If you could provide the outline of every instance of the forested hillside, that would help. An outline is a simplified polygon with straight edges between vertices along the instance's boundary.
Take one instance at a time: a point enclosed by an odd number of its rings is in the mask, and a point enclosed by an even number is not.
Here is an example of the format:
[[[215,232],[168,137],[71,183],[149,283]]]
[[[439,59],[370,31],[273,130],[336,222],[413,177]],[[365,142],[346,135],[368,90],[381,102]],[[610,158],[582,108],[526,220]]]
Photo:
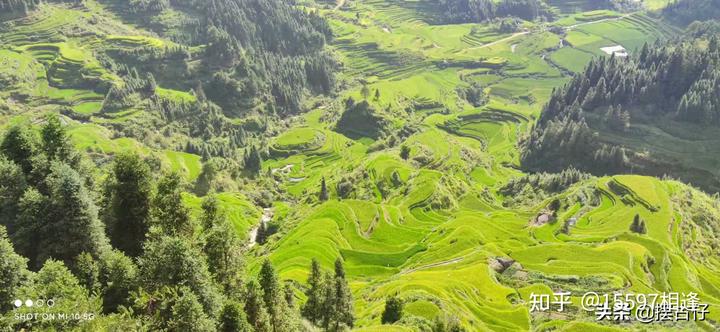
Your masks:
[[[444,23],[477,23],[487,21],[496,18],[513,16],[528,20],[532,20],[542,16],[549,16],[549,9],[543,1],[533,0],[504,0],[500,1],[486,0],[435,0],[442,14],[442,19]]]
[[[720,65],[719,38],[716,33],[643,46],[640,50],[628,59],[603,57],[593,60],[582,73],[578,74],[564,87],[554,92],[530,136],[524,144],[523,165],[528,168],[558,171],[572,164],[600,175],[632,171],[660,176],[665,175],[676,176],[713,190],[719,190],[720,179],[714,167],[697,160],[717,158],[712,153],[704,152],[705,143],[700,142],[703,132],[710,132],[720,127],[720,98],[718,65]],[[679,140],[700,141],[687,153],[694,153],[696,158],[685,160],[668,156],[661,146],[654,148],[644,148],[618,138],[646,135],[648,125],[663,128],[676,126],[670,134]],[[676,142],[669,139],[657,143],[671,145]]]
[[[712,0],[676,0],[671,3],[663,10],[663,14],[673,20],[686,24],[691,23],[694,21],[704,21],[720,18],[720,3]]]

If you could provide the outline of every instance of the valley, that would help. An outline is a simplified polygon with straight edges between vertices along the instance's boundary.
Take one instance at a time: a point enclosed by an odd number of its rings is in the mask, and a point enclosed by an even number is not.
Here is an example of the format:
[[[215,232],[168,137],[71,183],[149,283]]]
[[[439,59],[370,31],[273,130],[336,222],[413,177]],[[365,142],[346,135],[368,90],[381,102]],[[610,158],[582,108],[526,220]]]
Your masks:
[[[547,146],[537,150],[530,168],[526,157],[532,131],[542,132],[538,124],[549,101],[599,57],[611,58],[602,48],[621,46],[634,59],[644,46],[681,37],[685,27],[662,17],[666,0],[643,0],[630,9],[600,6],[589,0],[542,1],[545,15],[531,20],[498,17],[484,22],[440,23],[439,0],[293,1],[317,28],[316,17],[325,18],[332,35],[318,48],[283,50],[290,42],[261,46],[237,59],[208,59],[223,37],[240,46],[262,44],[265,36],[238,41],[218,32],[207,41],[191,32],[198,7],[168,5],[151,15],[137,17],[117,9],[118,0],[86,0],[76,3],[45,1],[24,17],[0,16],[0,133],[20,125],[39,130],[47,114],[58,114],[69,140],[94,166],[92,189],[102,193],[115,157],[127,153],[137,154],[150,165],[153,182],[165,173],[176,172],[182,184],[177,194],[197,230],[186,237],[199,244],[209,196],[241,243],[244,282],[265,271],[268,260],[298,309],[306,303],[312,259],[329,272],[342,260],[354,311],[354,331],[715,331],[720,324],[720,259],[715,252],[720,245],[720,199],[700,183],[708,171],[717,180],[717,128],[688,123],[681,131],[671,119],[638,120],[630,134],[606,131],[593,141],[610,142],[637,152],[660,151],[658,160],[678,159],[691,176],[631,170],[593,171]],[[651,323],[600,321],[580,307],[583,292],[648,294],[665,292],[694,293],[711,308],[705,321]],[[552,294],[570,290],[573,309],[563,312],[530,312],[531,294]],[[386,301],[393,296],[404,301],[403,318],[392,324],[381,323]],[[302,44],[320,39],[322,26],[309,34]],[[635,218],[643,219],[646,229],[637,232],[632,225]],[[274,69],[256,75],[254,61]],[[246,77],[281,83],[259,83],[251,88]],[[334,78],[322,73],[335,60]],[[321,330],[305,320],[302,330]],[[320,88],[331,81],[333,89]]]

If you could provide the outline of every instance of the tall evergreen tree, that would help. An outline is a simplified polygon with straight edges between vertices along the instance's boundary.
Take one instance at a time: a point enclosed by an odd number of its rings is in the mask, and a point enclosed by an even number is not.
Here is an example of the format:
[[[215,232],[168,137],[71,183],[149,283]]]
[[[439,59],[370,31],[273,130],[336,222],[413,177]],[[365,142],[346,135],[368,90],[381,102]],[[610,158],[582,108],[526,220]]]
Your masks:
[[[161,231],[167,235],[176,235],[189,236],[193,234],[193,226],[190,217],[188,208],[183,204],[181,184],[182,180],[179,174],[175,173],[171,173],[162,177],[159,181],[157,187],[157,193],[152,201],[152,212],[153,222],[160,227]]]
[[[6,226],[10,234],[15,232],[19,210],[19,199],[24,193],[27,187],[26,180],[21,168],[13,162],[0,155],[0,225]]]
[[[105,236],[104,228],[98,217],[98,211],[90,192],[80,175],[68,165],[55,163],[52,167],[52,172],[47,180],[50,193],[47,210],[49,218],[40,226],[39,261],[41,262],[49,258],[57,259],[69,263],[81,253],[86,252],[97,258],[102,250],[107,249],[107,240]]]
[[[76,168],[79,161],[71,144],[68,139],[67,134],[60,121],[59,117],[55,114],[51,114],[45,118],[47,123],[41,128],[42,146],[45,154],[49,161],[53,161],[57,160],[71,165]]]
[[[21,285],[24,283],[29,276],[27,269],[27,259],[15,253],[12,243],[10,242],[4,227],[0,225],[0,312],[6,312],[10,310],[12,306],[12,301],[17,298],[16,293]]]
[[[224,306],[220,316],[220,324],[218,328],[218,332],[248,332],[254,330],[248,322],[246,314],[241,305],[236,302],[230,301]]]
[[[172,287],[179,285],[187,286],[192,292],[196,294],[204,310],[209,317],[216,317],[221,308],[221,299],[208,268],[206,257],[187,240],[179,237],[162,236],[146,241],[144,252],[138,260],[140,275],[140,281],[146,291],[153,292],[158,291],[167,286]]]
[[[309,274],[307,283],[308,287],[305,292],[307,300],[302,308],[302,312],[303,316],[316,325],[321,325],[323,316],[325,314],[323,306],[324,296],[324,286],[323,273],[317,260],[313,258],[311,264],[310,274]]]
[[[324,175],[321,180],[321,188],[319,196],[320,201],[327,201],[329,197],[326,181]]]
[[[242,284],[241,278],[243,269],[243,263],[241,254],[242,246],[237,236],[235,231],[226,218],[215,216],[216,220],[211,228],[206,231],[204,242],[203,250],[207,257],[209,269],[213,275],[216,282],[223,287],[225,295],[232,298],[240,295]],[[206,209],[204,219],[214,218],[210,214],[217,213],[215,209]]]
[[[298,323],[296,313],[290,309],[285,297],[284,289],[280,283],[276,272],[269,260],[265,260],[260,271],[259,280],[263,293],[263,297],[264,303],[270,317],[270,323],[273,332],[288,332],[297,330]]]
[[[346,328],[352,328],[354,325],[354,316],[353,299],[347,282],[345,278],[345,273],[341,258],[337,258],[335,262],[335,273],[333,286],[334,290],[334,299],[333,299],[331,316],[329,328],[335,331],[340,331]]]
[[[273,331],[270,322],[270,318],[267,311],[263,298],[262,290],[259,284],[255,281],[252,281],[247,284],[246,288],[245,305],[244,309],[249,323],[253,327],[256,332],[268,332]]]
[[[255,146],[251,146],[250,150],[246,151],[244,162],[245,168],[247,170],[254,174],[260,171],[262,167],[262,160],[260,156],[259,152]]]
[[[98,260],[98,264],[99,274],[98,279],[102,289],[103,309],[105,313],[116,312],[119,306],[130,306],[129,296],[131,292],[137,288],[139,279],[138,268],[132,259],[121,252],[117,250],[108,250],[103,253]]]
[[[38,142],[36,137],[26,126],[14,126],[7,130],[0,146],[0,152],[10,160],[21,167],[25,174],[29,174],[33,169],[32,159],[38,152]]]
[[[370,95],[370,91],[369,87],[365,84],[363,84],[363,85],[360,92],[364,100],[367,100]]]
[[[138,257],[142,252],[142,248],[150,225],[152,194],[152,184],[149,166],[136,154],[124,153],[117,156],[112,167],[111,179],[107,187],[106,196],[108,201],[105,213],[105,219],[108,226],[111,242],[115,247],[132,257]]]
[[[394,323],[398,321],[402,318],[403,314],[403,307],[404,305],[403,300],[396,296],[393,296],[386,299],[384,310],[382,314],[381,321],[384,324],[390,324]]]
[[[23,194],[19,201],[19,213],[17,219],[17,229],[13,237],[18,252],[29,259],[29,265],[32,270],[39,270],[42,266],[43,262],[38,260],[38,255],[40,251],[39,244],[43,236],[42,232],[43,226],[47,222],[48,208],[48,198],[34,188],[28,188]]]

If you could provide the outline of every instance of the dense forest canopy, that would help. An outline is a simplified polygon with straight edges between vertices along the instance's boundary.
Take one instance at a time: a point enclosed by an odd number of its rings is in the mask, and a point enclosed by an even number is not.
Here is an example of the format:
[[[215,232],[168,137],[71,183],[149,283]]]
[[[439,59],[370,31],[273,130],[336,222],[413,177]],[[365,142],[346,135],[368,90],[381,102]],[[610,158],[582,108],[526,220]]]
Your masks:
[[[436,0],[440,11],[443,23],[477,23],[487,21],[499,17],[515,16],[527,20],[532,20],[541,16],[545,16],[549,15],[548,9],[543,1],[535,0],[503,0],[499,2],[491,0]]]
[[[703,21],[720,18],[720,2],[713,0],[676,0],[671,3],[663,10],[663,14],[673,20],[686,24],[696,21]]]
[[[289,113],[298,111],[307,92],[329,93],[333,86],[334,61],[324,50],[325,43],[333,37],[328,23],[314,12],[304,12],[282,1],[238,0],[221,0],[206,1],[184,0],[164,1],[154,0],[150,1],[131,1],[120,9],[149,23],[154,23],[155,16],[169,9],[180,11],[186,15],[182,28],[169,37],[189,46],[202,45],[205,51],[198,55],[204,65],[190,73],[191,78],[197,79],[212,87],[207,89],[209,99],[223,107],[225,113],[236,116],[248,111],[253,107],[263,103],[277,109],[279,113]],[[166,27],[160,25],[159,31],[162,35]]]

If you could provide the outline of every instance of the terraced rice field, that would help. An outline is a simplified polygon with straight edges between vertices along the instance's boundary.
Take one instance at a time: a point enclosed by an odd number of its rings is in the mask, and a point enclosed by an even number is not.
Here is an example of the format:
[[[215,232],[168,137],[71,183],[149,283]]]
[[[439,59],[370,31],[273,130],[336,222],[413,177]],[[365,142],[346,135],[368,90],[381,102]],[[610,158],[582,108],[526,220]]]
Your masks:
[[[676,181],[631,175],[591,178],[530,203],[517,204],[500,190],[511,180],[522,177],[517,146],[537,118],[553,89],[565,83],[594,56],[604,56],[601,47],[623,45],[631,54],[644,43],[674,35],[678,30],[643,13],[629,14],[597,9],[592,0],[548,1],[558,12],[558,21],[548,23],[561,28],[565,33],[554,33],[541,24],[529,23],[526,30],[507,34],[487,24],[438,24],[428,0],[349,2],[337,10],[318,5],[316,10],[329,19],[336,38],[330,47],[341,63],[339,102],[366,99],[400,136],[352,139],[340,134],[332,120],[338,117],[331,107],[320,107],[291,119],[294,126],[267,140],[262,173],[284,200],[271,203],[281,230],[265,245],[248,249],[248,269],[254,270],[268,256],[284,279],[305,283],[312,258],[329,270],[337,257],[343,258],[355,301],[356,331],[418,331],[406,325],[381,325],[380,318],[387,297],[397,295],[405,301],[405,315],[427,326],[437,317],[456,317],[468,331],[606,331],[626,328],[600,321],[577,310],[551,315],[529,312],[530,294],[571,289],[576,308],[583,291],[652,293],[665,291],[694,292],[710,306],[720,305],[720,279],[717,259],[705,262],[684,252],[702,231],[682,204],[684,195],[698,195],[708,207],[716,201]],[[68,107],[85,119],[70,123],[69,135],[79,148],[101,157],[129,150],[157,157],[165,169],[179,171],[189,182],[199,178],[204,160],[199,156],[168,148],[148,147],[134,139],[114,136],[105,126],[122,126],[143,115],[143,108],[134,107],[110,113],[103,110],[104,90],[89,88],[108,85],[118,79],[104,69],[95,51],[163,47],[173,44],[110,18],[102,4],[90,0],[86,11],[69,10],[64,5],[44,4],[35,16],[15,22],[12,30],[0,33],[0,82],[10,87],[0,96],[25,100],[30,107],[26,113]],[[242,193],[218,193],[221,207],[243,239],[257,225],[263,210]],[[195,102],[194,94],[165,86],[157,88],[159,96],[182,102]],[[532,222],[554,198],[563,203],[554,221],[539,224]],[[488,101],[476,107],[460,95],[477,82]],[[57,32],[79,26],[95,26],[93,31],[65,41]],[[650,325],[650,329],[712,330],[710,323],[669,326]],[[636,214],[647,222],[647,234],[631,233],[630,226]],[[183,199],[197,217],[202,198],[187,194]],[[317,198],[323,180],[327,181],[330,200],[321,202]],[[515,262],[510,269],[497,269],[498,259]],[[3,124],[29,120],[27,114],[3,120]],[[92,17],[106,17],[104,24],[88,24]],[[660,8],[662,1],[644,1],[649,8]],[[712,310],[708,317],[717,323],[720,313]],[[362,96],[363,85],[372,95]],[[344,195],[348,182],[353,191]],[[403,145],[410,153],[402,157]]]

